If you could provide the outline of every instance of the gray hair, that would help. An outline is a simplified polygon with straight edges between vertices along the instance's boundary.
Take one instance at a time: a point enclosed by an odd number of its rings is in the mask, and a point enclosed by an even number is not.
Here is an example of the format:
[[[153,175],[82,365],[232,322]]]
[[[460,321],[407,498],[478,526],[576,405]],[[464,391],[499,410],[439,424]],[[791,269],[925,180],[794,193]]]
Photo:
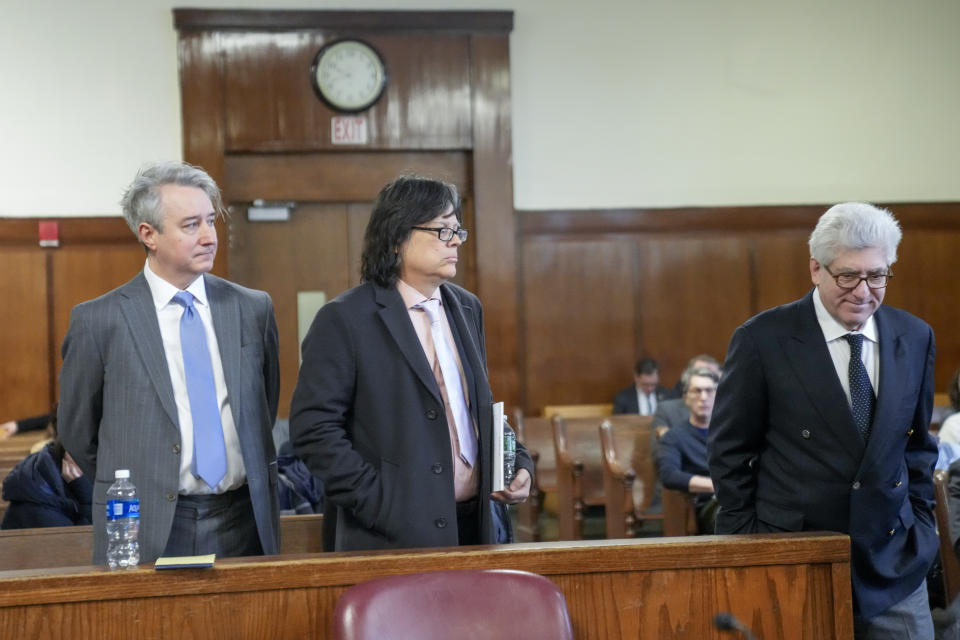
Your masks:
[[[202,169],[183,162],[172,161],[149,164],[141,168],[132,182],[126,190],[120,202],[125,220],[132,231],[139,238],[138,228],[141,223],[146,222],[158,231],[163,232],[163,216],[160,187],[171,184],[199,188],[209,197],[218,216],[225,214],[220,191],[213,179]]]
[[[810,255],[823,266],[829,266],[836,257],[837,253],[844,249],[859,250],[867,248],[875,248],[881,251],[888,266],[893,264],[897,258],[896,253],[902,234],[899,224],[890,211],[863,202],[848,202],[834,205],[821,216],[809,238]]]
[[[712,380],[715,384],[719,384],[719,377],[715,370],[705,367],[688,367],[683,373],[681,377],[681,382],[684,395],[688,391],[690,382],[693,377],[706,377]]]

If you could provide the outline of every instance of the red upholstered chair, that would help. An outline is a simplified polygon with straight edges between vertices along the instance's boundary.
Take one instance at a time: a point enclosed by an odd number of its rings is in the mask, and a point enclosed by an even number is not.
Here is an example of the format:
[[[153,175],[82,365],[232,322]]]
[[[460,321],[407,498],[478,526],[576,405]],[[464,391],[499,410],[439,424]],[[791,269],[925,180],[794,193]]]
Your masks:
[[[453,570],[384,577],[363,582],[344,590],[338,600],[333,616],[333,639],[338,640],[427,640],[455,638],[487,639],[517,637],[528,639],[572,640],[573,634],[564,596],[557,586],[544,577],[523,571],[503,570]]]

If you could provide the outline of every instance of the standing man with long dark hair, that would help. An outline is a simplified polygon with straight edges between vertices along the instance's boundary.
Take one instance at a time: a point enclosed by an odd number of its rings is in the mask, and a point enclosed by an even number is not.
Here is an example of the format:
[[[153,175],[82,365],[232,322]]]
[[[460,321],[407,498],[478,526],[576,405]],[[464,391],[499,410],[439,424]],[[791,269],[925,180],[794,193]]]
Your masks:
[[[507,489],[492,494],[492,395],[487,377],[482,307],[476,296],[448,281],[456,275],[459,246],[468,239],[455,186],[418,176],[404,176],[383,187],[376,201],[364,238],[361,284],[326,304],[318,313],[302,345],[302,363],[291,406],[290,431],[296,453],[323,482],[327,496],[324,524],[324,549],[335,550],[424,547],[506,542],[496,523],[504,521],[504,504],[525,500],[531,487],[533,461],[518,444],[516,478]]]

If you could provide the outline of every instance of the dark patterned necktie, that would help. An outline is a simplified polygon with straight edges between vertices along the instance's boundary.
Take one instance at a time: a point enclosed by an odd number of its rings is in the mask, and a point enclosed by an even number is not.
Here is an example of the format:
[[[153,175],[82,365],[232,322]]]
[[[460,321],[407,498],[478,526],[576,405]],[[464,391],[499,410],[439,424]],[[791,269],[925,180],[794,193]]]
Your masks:
[[[851,334],[845,336],[850,346],[850,359],[848,372],[851,400],[851,408],[854,421],[864,440],[868,440],[872,423],[875,403],[875,398],[872,386],[866,369],[862,361],[862,350],[863,334]]]

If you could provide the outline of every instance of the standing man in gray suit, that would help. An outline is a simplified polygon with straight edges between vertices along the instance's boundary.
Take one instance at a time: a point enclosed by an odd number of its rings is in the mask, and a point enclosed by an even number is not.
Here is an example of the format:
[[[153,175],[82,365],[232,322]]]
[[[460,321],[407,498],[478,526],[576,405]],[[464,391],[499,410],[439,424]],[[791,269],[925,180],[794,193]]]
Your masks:
[[[220,556],[272,554],[279,551],[279,520],[276,455],[270,431],[277,413],[279,385],[277,331],[271,298],[264,292],[247,289],[206,273],[211,270],[218,245],[214,222],[224,209],[218,187],[207,173],[184,163],[162,163],[142,168],[122,198],[123,216],[147,252],[144,269],[123,286],[74,308],[62,351],[58,418],[61,440],[87,476],[94,479],[94,564],[105,563],[105,495],[116,469],[128,468],[139,493],[141,508],[140,544],[143,563],[163,556],[215,553]]]

